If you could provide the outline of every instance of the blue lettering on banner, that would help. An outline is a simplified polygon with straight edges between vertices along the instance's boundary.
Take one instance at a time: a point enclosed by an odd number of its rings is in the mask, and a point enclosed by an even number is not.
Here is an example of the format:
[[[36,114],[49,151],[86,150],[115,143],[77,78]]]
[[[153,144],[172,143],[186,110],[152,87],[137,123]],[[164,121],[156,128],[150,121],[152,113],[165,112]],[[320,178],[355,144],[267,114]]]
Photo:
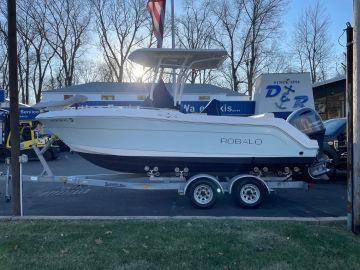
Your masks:
[[[304,95],[291,98],[291,94],[296,93],[295,89],[293,89],[293,85],[288,85],[290,86],[284,85],[284,88],[283,86],[284,91],[283,92],[281,86],[277,85],[268,85],[266,88],[267,92],[265,97],[268,98],[272,98],[278,96],[282,91],[282,93],[278,102],[275,102],[275,106],[279,109],[282,110],[286,110],[290,108],[289,103],[293,104],[291,108],[300,108],[305,107],[305,103],[309,101],[309,97]]]
[[[276,106],[280,109],[287,109],[287,107],[283,105],[285,104],[283,103],[287,103],[290,102],[290,98],[289,97],[290,93],[294,93],[295,91],[296,90],[292,89],[292,85],[290,85],[290,87],[285,86],[286,91],[282,94],[280,100],[280,105],[279,103],[275,103]]]
[[[255,101],[222,101],[220,109],[223,115],[246,116],[253,115],[255,112]],[[205,108],[209,101],[182,101],[179,110],[184,113],[197,113],[201,112]],[[119,106],[142,106],[144,101],[88,101],[83,104],[89,106],[104,106],[108,105]]]
[[[41,112],[39,110],[29,107],[20,107],[19,110],[19,119],[22,120],[26,120],[30,121],[35,120],[36,116]],[[10,108],[6,107],[8,108],[2,108],[5,110],[10,112]]]
[[[309,100],[308,96],[296,96],[295,98],[294,96],[295,103],[293,107],[294,108],[300,108],[305,107],[305,103]]]
[[[267,91],[266,97],[274,97],[278,95],[281,91],[281,87],[278,85],[269,85],[266,87]]]
[[[20,112],[19,110],[20,115],[19,116],[20,120],[34,120],[36,116],[40,113],[38,110],[32,108],[26,107],[22,108],[19,108]]]
[[[253,115],[255,112],[255,101],[220,101],[221,105],[220,109],[222,115],[244,116]],[[206,106],[209,103],[206,101],[182,101],[180,105],[180,111],[184,113],[198,113],[202,111]]]

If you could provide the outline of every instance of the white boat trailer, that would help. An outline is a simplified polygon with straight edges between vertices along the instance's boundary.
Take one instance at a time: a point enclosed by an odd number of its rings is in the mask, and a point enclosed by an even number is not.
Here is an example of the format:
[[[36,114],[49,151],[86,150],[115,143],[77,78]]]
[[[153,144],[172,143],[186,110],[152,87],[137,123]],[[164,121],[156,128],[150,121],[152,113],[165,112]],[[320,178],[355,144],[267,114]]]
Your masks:
[[[265,197],[275,190],[280,189],[308,189],[309,185],[303,181],[293,181],[288,177],[263,177],[260,175],[242,174],[231,177],[219,177],[207,174],[198,174],[190,177],[186,177],[187,172],[178,171],[174,177],[166,177],[158,176],[157,168],[148,171],[148,176],[124,173],[114,174],[83,175],[69,176],[55,176],[42,155],[52,143],[51,139],[41,151],[34,144],[33,148],[39,159],[44,169],[41,175],[36,176],[30,175],[23,175],[22,170],[23,164],[28,161],[27,156],[23,154],[20,158],[20,169],[21,187],[23,182],[43,182],[102,187],[141,190],[177,190],[180,195],[188,195],[193,205],[198,208],[208,208],[214,205],[218,199],[227,194],[232,195],[237,203],[241,206],[247,208],[254,208],[259,206],[263,201]],[[10,159],[6,158],[6,174],[0,175],[0,180],[6,180],[5,200],[10,202],[11,198],[9,190],[11,178],[10,171]]]

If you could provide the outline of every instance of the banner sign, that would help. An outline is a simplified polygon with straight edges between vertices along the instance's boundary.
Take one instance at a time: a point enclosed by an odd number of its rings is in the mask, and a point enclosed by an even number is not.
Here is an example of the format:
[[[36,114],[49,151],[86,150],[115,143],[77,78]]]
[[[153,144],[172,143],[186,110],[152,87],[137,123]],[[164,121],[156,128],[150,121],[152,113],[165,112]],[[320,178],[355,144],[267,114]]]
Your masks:
[[[253,101],[220,101],[221,105],[220,109],[221,111],[221,115],[247,116],[252,115],[254,114],[255,108],[255,102]],[[209,102],[207,101],[182,101],[180,105],[180,111],[184,113],[200,113],[205,107]]]
[[[20,107],[19,110],[19,120],[26,120],[30,121],[35,120],[35,118],[40,112],[39,110],[29,107]],[[3,110],[10,112],[10,108],[6,107],[8,108],[3,108]]]
[[[279,114],[288,113],[303,107],[308,107],[314,109],[314,101],[310,73],[285,73],[281,74],[263,74],[256,80],[253,98],[256,102],[255,114],[259,114],[267,112],[271,112]]]

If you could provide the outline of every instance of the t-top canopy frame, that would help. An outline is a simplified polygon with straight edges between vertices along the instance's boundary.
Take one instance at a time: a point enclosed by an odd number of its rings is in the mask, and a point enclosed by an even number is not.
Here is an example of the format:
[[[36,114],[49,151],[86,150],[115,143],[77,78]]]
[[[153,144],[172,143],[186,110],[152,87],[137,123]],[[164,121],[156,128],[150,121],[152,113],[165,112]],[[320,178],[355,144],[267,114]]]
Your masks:
[[[189,49],[145,48],[136,50],[129,55],[129,59],[134,62],[143,66],[153,68],[155,69],[155,73],[152,87],[150,93],[150,98],[153,99],[153,93],[157,79],[157,77],[162,77],[163,70],[164,68],[179,69],[176,82],[173,86],[174,90],[174,106],[181,102],[181,97],[183,93],[184,84],[192,70],[214,69],[220,67],[227,57],[227,53],[225,50],[207,49],[201,49],[197,50],[193,49],[187,50]]]
[[[194,69],[214,69],[219,67],[227,57],[227,53],[225,50],[211,49],[179,49],[157,48],[142,48],[134,51],[128,56],[131,61],[146,67],[156,68],[161,61],[161,66],[159,67],[166,68],[175,68],[173,69],[181,68],[185,66],[190,66]]]

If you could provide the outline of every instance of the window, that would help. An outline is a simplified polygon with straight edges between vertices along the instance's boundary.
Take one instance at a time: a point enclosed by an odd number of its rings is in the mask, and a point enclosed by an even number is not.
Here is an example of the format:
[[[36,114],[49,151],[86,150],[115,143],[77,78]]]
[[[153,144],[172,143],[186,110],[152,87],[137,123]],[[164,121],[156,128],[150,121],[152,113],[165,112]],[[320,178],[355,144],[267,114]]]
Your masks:
[[[210,96],[199,96],[198,99],[200,101],[206,101],[210,100]]]
[[[74,96],[72,95],[64,95],[64,100],[66,100]]]
[[[101,100],[109,101],[114,100],[115,100],[115,99],[114,95],[102,95],[101,98]]]

